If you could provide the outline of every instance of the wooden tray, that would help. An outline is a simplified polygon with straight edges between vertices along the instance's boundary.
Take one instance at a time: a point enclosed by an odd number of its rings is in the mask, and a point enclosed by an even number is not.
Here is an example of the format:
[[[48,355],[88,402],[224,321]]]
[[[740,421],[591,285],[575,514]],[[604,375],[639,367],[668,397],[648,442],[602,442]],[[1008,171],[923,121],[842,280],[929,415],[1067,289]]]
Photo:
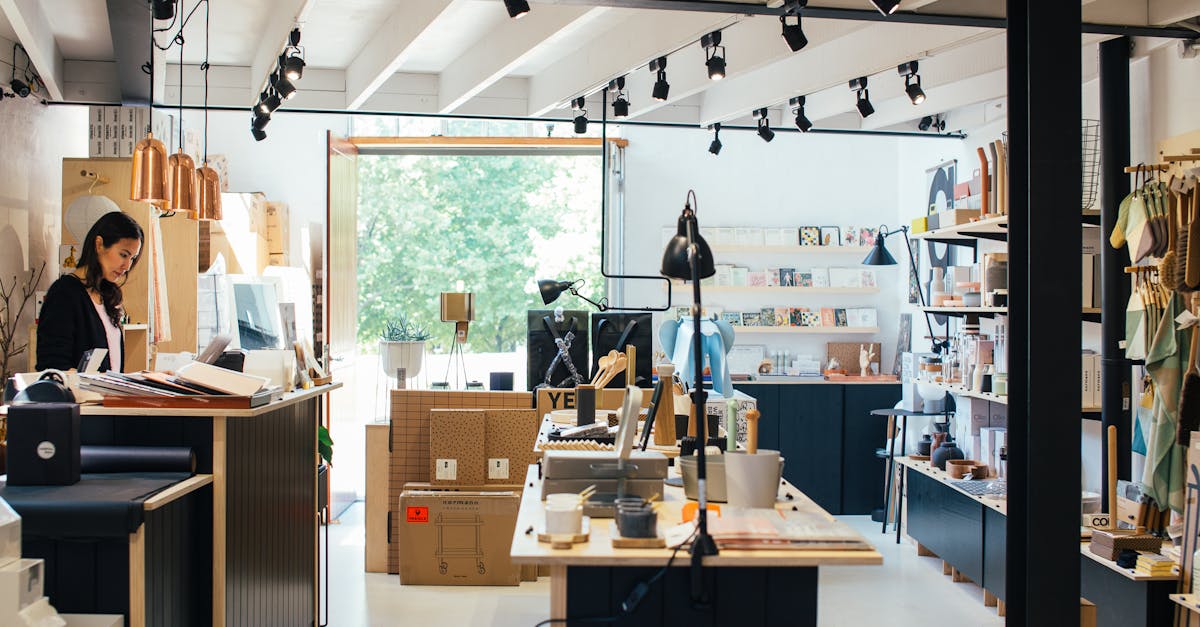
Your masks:
[[[552,549],[570,549],[574,544],[585,543],[589,541],[590,533],[590,517],[583,515],[580,534],[571,535],[551,535],[544,532],[538,532],[538,541],[542,543],[546,543],[550,544]]]
[[[631,549],[640,548],[665,548],[666,544],[665,540],[662,536],[658,536],[651,538],[628,538],[621,536],[612,536],[611,543],[613,548]]]

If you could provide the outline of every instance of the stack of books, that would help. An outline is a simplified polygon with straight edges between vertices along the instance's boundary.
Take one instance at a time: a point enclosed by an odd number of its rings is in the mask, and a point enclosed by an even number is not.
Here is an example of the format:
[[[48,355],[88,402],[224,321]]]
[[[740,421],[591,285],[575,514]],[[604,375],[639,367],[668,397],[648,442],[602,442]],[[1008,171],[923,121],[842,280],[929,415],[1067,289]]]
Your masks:
[[[1141,552],[1137,559],[1135,570],[1137,574],[1149,576],[1169,576],[1173,574],[1176,567],[1176,563],[1173,559],[1157,553]]]
[[[280,397],[282,389],[276,386],[269,386],[269,379],[194,361],[180,368],[172,374],[158,372],[120,373],[80,373],[80,387],[84,390],[102,395],[105,406],[134,407],[144,406],[161,407],[209,407],[250,408],[264,405]]]

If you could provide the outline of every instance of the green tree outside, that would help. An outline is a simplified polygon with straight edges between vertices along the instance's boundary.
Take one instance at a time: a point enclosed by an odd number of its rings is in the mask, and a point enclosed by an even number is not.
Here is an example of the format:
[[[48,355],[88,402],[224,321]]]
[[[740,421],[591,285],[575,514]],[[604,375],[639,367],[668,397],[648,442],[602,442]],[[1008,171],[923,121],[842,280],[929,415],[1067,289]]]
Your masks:
[[[439,293],[456,290],[458,281],[476,297],[476,319],[470,328],[469,349],[478,352],[511,352],[526,342],[526,310],[545,308],[536,290],[537,278],[586,279],[586,294],[596,300],[605,295],[600,273],[600,156],[441,155],[360,156],[358,235],[359,324],[358,339],[363,352],[373,352],[386,320],[404,316],[433,333],[428,345],[434,352],[447,352],[453,333],[453,324],[440,322]],[[566,294],[556,304],[572,309],[589,307]]]

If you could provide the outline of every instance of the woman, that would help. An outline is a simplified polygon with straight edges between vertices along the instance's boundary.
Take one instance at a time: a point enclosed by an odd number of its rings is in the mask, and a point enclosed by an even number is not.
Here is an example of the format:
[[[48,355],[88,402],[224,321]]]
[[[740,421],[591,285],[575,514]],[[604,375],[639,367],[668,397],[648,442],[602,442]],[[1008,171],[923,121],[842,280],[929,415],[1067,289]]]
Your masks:
[[[65,370],[77,367],[84,353],[93,348],[108,348],[108,353],[101,365],[101,370],[122,371],[124,348],[121,320],[124,314],[122,305],[123,297],[121,288],[128,274],[138,263],[144,239],[143,229],[131,217],[119,211],[105,214],[91,227],[82,244],[76,271],[62,276],[51,285],[44,300],[38,321],[36,370],[53,368]]]

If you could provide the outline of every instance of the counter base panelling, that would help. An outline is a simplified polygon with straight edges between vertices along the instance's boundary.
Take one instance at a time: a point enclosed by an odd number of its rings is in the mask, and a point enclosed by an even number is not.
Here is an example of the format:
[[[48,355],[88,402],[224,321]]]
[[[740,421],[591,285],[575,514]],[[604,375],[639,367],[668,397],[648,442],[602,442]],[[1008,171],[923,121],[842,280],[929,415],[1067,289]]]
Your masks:
[[[1168,596],[1176,591],[1177,581],[1132,581],[1120,573],[1086,556],[1080,555],[1081,579],[1081,596],[1094,602],[1096,607],[1096,627],[1130,627],[1171,625],[1176,607]]]

